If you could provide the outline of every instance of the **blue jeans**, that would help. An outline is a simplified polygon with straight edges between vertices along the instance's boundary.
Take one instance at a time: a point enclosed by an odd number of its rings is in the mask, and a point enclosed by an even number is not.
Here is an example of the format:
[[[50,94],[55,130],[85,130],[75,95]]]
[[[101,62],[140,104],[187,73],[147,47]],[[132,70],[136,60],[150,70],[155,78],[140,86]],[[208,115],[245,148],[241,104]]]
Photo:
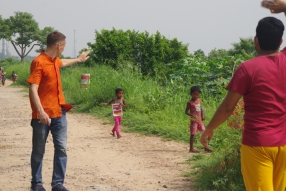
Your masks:
[[[39,119],[31,119],[31,125],[33,129],[32,148],[31,160],[32,178],[32,182],[31,180],[32,185],[42,184],[42,162],[45,151],[45,146],[49,132],[50,130],[53,138],[54,148],[53,176],[52,179],[52,186],[59,184],[63,184],[65,176],[67,161],[66,147],[67,139],[67,126],[66,113],[65,108],[62,108],[62,117],[56,118],[51,118],[51,125],[49,126],[45,124],[40,123]]]

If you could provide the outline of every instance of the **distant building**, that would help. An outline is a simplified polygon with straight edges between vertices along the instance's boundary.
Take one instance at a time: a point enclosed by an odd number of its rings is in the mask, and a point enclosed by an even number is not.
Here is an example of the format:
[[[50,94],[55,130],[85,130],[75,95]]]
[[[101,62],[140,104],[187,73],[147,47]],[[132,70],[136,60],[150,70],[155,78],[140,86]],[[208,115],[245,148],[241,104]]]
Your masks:
[[[9,50],[9,42],[7,40],[3,39],[2,40],[2,52],[1,52],[3,57],[7,57],[11,56],[11,54]]]

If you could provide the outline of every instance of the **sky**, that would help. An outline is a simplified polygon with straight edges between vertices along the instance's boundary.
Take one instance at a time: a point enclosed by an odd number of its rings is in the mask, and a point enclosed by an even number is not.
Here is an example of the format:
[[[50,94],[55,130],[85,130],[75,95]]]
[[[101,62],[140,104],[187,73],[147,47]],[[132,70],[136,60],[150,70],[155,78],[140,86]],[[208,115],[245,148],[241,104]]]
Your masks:
[[[192,53],[199,49],[203,50],[206,55],[213,49],[228,49],[232,48],[232,43],[239,42],[239,37],[246,38],[255,36],[255,29],[258,22],[261,18],[268,16],[273,16],[282,20],[285,25],[286,18],[283,14],[273,15],[268,10],[261,7],[260,4],[261,0],[161,0],[61,0],[1,0],[0,5],[0,14],[3,18],[7,18],[18,11],[31,13],[41,29],[49,25],[67,36],[67,44],[63,55],[73,57],[75,48],[76,52],[88,47],[87,42],[95,43],[95,30],[108,29],[112,28],[126,30],[130,29],[141,32],[146,31],[153,35],[157,31],[169,39],[176,38],[185,44],[189,43],[189,51]],[[16,55],[11,44],[9,49],[12,54]],[[33,49],[30,55],[34,56],[37,55]],[[282,43],[283,48],[286,43]]]

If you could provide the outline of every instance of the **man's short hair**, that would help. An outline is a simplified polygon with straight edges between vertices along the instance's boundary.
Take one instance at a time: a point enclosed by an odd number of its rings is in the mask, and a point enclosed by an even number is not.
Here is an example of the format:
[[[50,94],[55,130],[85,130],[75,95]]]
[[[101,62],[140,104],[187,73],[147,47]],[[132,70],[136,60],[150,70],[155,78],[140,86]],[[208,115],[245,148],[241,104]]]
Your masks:
[[[273,50],[278,50],[283,34],[284,30],[284,26],[282,22],[280,20],[273,17],[265,17],[259,21],[256,30],[256,37],[258,38],[259,44],[261,49],[266,51]]]
[[[51,33],[47,36],[47,46],[51,46],[56,44],[66,39],[66,36],[59,32],[55,31]]]

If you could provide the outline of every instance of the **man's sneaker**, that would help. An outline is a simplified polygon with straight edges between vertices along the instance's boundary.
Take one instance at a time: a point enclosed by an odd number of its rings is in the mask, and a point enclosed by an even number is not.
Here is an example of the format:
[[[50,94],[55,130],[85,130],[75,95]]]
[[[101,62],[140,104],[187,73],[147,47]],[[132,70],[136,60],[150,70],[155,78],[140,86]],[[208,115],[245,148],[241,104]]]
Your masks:
[[[52,191],[70,191],[68,190],[61,184],[57,184],[56,186],[52,188]]]
[[[46,191],[45,188],[41,185],[32,185],[30,191]]]

